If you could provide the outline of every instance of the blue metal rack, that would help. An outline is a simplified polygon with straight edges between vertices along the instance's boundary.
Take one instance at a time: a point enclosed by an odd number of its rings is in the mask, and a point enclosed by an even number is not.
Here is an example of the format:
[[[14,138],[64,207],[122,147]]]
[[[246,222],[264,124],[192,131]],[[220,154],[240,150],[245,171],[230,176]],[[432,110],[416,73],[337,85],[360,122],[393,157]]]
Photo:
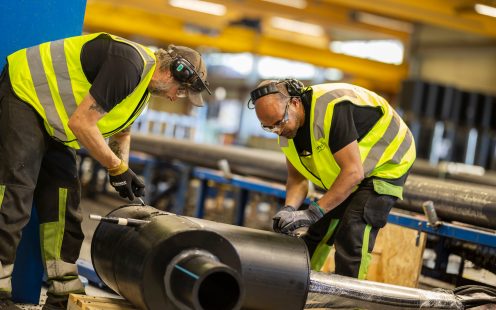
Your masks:
[[[285,198],[285,187],[279,183],[268,182],[255,178],[234,175],[230,178],[225,178],[220,171],[204,168],[197,167],[193,169],[193,176],[201,180],[200,192],[195,211],[195,217],[202,218],[204,214],[204,203],[208,189],[208,181],[210,180],[218,183],[227,184],[240,188],[240,192],[244,199],[238,199],[236,222],[237,225],[242,225],[244,220],[244,212],[248,196],[248,192],[257,192],[281,198]],[[476,244],[488,246],[492,247],[496,247],[496,233],[479,229],[446,223],[443,223],[436,227],[431,226],[427,220],[423,217],[416,217],[396,212],[391,212],[388,219],[389,223],[395,224],[431,234],[458,239]],[[306,203],[310,202],[307,198]]]
[[[200,180],[199,193],[194,212],[195,217],[204,218],[205,201],[208,195],[209,190],[209,186],[208,182],[211,181],[222,184],[229,184],[238,189],[235,199],[237,203],[235,224],[240,225],[244,225],[244,213],[250,192],[256,192],[280,198],[285,198],[286,193],[284,185],[279,183],[265,181],[257,178],[234,175],[227,177],[221,171],[206,168],[196,167],[191,169],[191,176],[196,179]],[[413,229],[418,231],[461,240],[485,246],[496,247],[496,233],[447,223],[443,223],[436,227],[431,226],[427,220],[421,215],[413,216],[392,211],[389,216],[388,222],[394,224]],[[83,276],[87,277],[89,281],[101,286],[104,283],[98,278],[89,262],[78,261],[79,273]],[[179,195],[185,195],[185,189],[181,190]],[[181,212],[184,206],[178,206]],[[309,198],[304,201],[310,203]]]

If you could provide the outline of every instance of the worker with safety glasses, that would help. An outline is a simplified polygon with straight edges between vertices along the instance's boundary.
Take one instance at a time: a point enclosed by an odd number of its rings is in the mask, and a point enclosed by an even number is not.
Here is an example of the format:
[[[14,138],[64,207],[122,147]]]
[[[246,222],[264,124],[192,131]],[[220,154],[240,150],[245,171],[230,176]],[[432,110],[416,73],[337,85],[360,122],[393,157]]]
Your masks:
[[[335,273],[342,275],[365,279],[378,230],[385,226],[390,210],[397,199],[402,199],[403,187],[416,156],[415,145],[411,132],[403,121],[386,100],[373,92],[357,86],[343,83],[331,83],[305,87],[297,80],[287,79],[278,81],[264,81],[251,92],[249,107],[254,108],[263,129],[279,136],[279,144],[286,157],[288,172],[285,205],[273,218],[274,231],[293,235],[304,227],[309,227],[301,236],[307,245],[311,259],[312,269],[320,271],[328,255],[331,245],[335,245]],[[308,194],[308,180],[325,191],[323,196],[306,207],[300,208]]]
[[[190,48],[170,45],[167,50],[159,49],[155,52],[144,46],[107,33],[96,33],[63,39],[20,50],[8,56],[0,81],[0,309],[20,309],[11,302],[11,275],[22,228],[29,222],[33,200],[37,209],[40,223],[42,256],[49,284],[47,301],[43,309],[66,309],[69,293],[84,293],[75,263],[78,257],[84,236],[81,228],[80,187],[76,162],[75,150],[84,146],[95,160],[108,169],[110,182],[120,195],[131,200],[144,195],[145,185],[128,166],[131,124],[144,110],[151,94],[166,97],[172,101],[183,97],[196,106],[203,106],[201,92],[208,89],[206,66],[200,54]]]

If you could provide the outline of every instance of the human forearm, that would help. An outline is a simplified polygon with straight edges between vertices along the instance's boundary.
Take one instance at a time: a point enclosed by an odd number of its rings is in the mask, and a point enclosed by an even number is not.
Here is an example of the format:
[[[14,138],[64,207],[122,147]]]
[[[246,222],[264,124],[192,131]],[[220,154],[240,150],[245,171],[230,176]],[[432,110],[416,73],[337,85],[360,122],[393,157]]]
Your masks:
[[[308,192],[308,182],[305,178],[301,180],[288,180],[286,187],[286,197],[285,204],[298,208],[303,202]]]
[[[98,161],[103,166],[107,168],[112,168],[118,166],[122,160],[118,156],[114,154],[107,144],[100,131],[97,126],[97,123],[106,113],[100,105],[98,105],[94,98],[88,93],[74,112],[69,119],[68,126],[75,135],[79,143],[86,147],[92,157]]]
[[[127,164],[128,164],[129,160],[130,143],[131,139],[130,132],[130,127],[129,127],[117,134],[111,137],[109,142],[109,146],[113,153]]]
[[[353,191],[356,185],[357,185],[364,179],[364,173],[359,150],[357,141],[353,141],[334,154],[334,158],[341,169],[336,179],[326,193],[318,201],[319,206],[327,212],[333,209],[343,202]]]
[[[308,190],[308,183],[307,179],[296,170],[289,160],[286,160],[286,164],[288,169],[288,176],[286,184],[286,197],[285,204],[293,207],[298,208],[302,203],[306,197]]]
[[[92,127],[80,128],[74,128],[72,129],[78,140],[88,151],[92,157],[96,160],[103,166],[107,168],[117,167],[120,164],[121,160],[111,149],[107,144],[105,140],[96,126],[90,126]]]
[[[359,174],[361,172],[350,168],[350,170],[341,170],[341,171],[333,184],[330,188],[318,201],[319,206],[327,212],[333,209],[343,202],[353,191],[355,187],[360,183],[363,178],[363,174]]]

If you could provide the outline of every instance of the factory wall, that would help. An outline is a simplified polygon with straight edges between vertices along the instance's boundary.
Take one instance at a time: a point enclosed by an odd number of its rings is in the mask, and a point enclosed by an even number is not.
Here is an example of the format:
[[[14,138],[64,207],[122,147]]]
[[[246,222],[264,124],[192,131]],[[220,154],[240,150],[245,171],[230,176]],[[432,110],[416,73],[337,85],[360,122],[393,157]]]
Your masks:
[[[487,93],[492,95],[496,94],[496,71],[490,69],[496,67],[496,43],[494,39],[479,37],[475,35],[424,26],[417,27],[413,42],[412,56],[413,70],[412,75],[423,80],[445,84],[469,91]]]

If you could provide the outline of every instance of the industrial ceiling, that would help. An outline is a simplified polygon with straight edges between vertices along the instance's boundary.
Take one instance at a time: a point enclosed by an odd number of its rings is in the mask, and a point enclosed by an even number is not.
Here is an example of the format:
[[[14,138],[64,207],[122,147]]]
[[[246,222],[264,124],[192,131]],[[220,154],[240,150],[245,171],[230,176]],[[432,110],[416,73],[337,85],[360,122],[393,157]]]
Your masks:
[[[159,46],[171,43],[206,49],[212,49],[227,52],[250,52],[255,54],[279,57],[311,63],[318,66],[338,68],[360,80],[386,91],[397,92],[400,81],[408,75],[408,56],[402,65],[388,64],[331,52],[328,42],[335,40],[395,39],[403,42],[407,50],[416,25],[430,25],[489,38],[496,38],[496,18],[480,15],[473,9],[477,1],[465,0],[324,0],[317,1],[307,0],[208,0],[224,10],[217,15],[203,13],[178,7],[190,0],[88,0],[84,26],[86,32],[107,31]],[[276,29],[271,22],[274,17],[319,25],[323,32],[315,31],[306,35],[284,30]],[[495,4],[485,1],[487,5]]]

